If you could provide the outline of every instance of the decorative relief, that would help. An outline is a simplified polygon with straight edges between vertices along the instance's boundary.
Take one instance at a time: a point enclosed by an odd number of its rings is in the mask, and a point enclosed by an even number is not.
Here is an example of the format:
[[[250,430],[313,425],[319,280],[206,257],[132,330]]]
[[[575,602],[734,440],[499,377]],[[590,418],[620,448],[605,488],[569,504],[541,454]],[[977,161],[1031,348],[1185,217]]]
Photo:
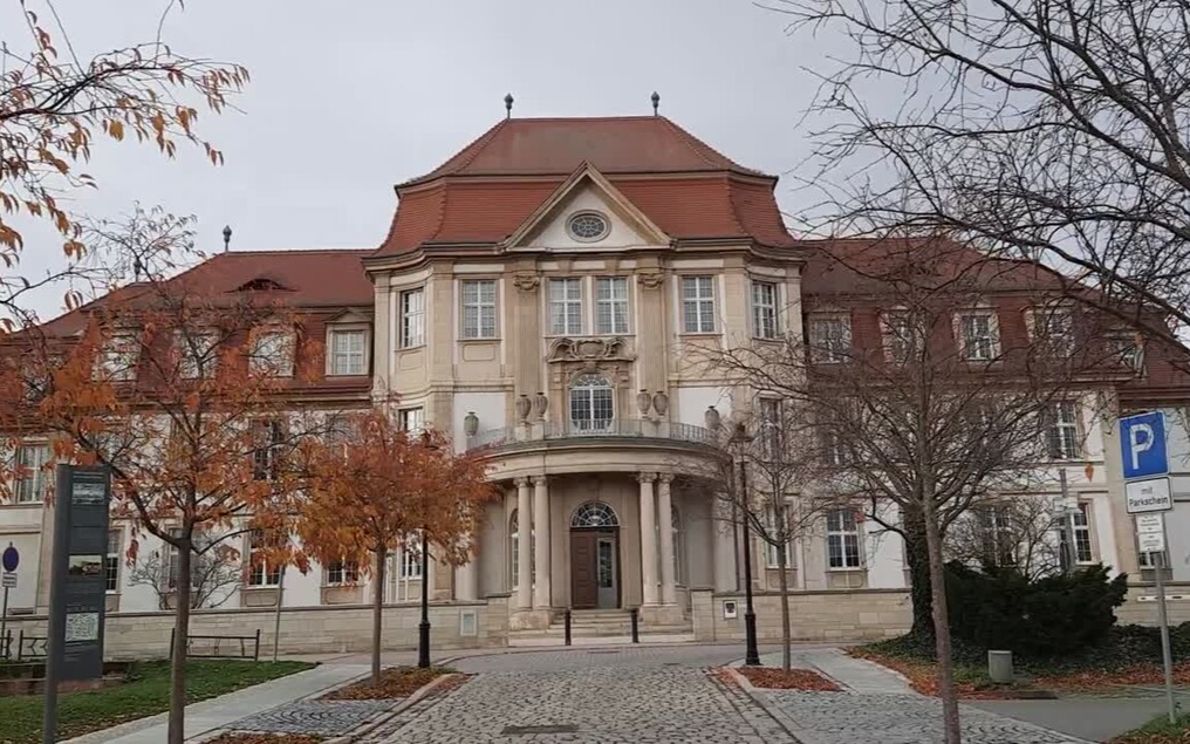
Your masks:
[[[554,340],[550,345],[546,361],[553,362],[565,362],[611,360],[631,361],[636,357],[626,350],[626,341],[622,337],[574,339],[567,337]]]
[[[515,287],[519,290],[525,292],[535,291],[540,284],[540,277],[535,274],[522,273],[514,276],[513,282]]]
[[[643,287],[650,289],[655,289],[660,287],[664,280],[664,274],[657,272],[643,273],[638,275],[638,280]]]

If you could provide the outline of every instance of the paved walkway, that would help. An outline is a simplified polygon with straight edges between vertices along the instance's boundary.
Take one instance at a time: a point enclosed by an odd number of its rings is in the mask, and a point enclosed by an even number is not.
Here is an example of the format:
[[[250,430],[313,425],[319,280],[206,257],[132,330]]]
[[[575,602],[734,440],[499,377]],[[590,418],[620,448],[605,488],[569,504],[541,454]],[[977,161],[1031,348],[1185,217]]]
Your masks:
[[[312,669],[187,706],[186,713],[186,735],[190,738],[221,728],[255,713],[313,695],[367,673],[369,669],[367,665],[330,663],[320,665]],[[161,714],[69,740],[69,744],[159,744],[167,739],[167,714]]]

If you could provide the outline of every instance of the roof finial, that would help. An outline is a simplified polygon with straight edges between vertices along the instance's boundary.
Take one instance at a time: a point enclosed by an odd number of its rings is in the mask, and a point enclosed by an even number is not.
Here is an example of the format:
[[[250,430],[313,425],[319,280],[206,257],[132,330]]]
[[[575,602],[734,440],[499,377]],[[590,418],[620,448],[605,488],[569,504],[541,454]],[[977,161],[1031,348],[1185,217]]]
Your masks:
[[[511,93],[509,93],[504,97],[504,101],[506,109],[506,118],[511,118],[511,114],[514,101],[514,99]]]
[[[657,116],[659,107],[660,100],[660,96],[658,92],[654,91],[651,96],[652,106],[653,106],[654,116]]]
[[[224,241],[224,250],[226,253],[229,249],[230,240],[232,235],[232,228],[228,225],[223,228],[222,234]]]

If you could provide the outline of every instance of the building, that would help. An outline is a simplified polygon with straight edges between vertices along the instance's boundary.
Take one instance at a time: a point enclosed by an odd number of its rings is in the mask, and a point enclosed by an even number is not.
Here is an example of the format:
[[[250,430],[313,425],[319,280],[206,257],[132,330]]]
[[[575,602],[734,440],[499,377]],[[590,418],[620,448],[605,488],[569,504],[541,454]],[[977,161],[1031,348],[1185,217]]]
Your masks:
[[[559,636],[560,610],[572,607],[584,632],[625,632],[630,608],[638,608],[645,632],[706,640],[742,637],[740,534],[717,515],[709,473],[717,461],[715,422],[749,420],[757,397],[728,375],[699,363],[690,350],[707,343],[724,348],[788,334],[833,333],[845,343],[880,343],[878,307],[859,299],[870,291],[826,260],[822,244],[791,237],[774,201],[775,178],[736,164],[663,116],[577,119],[505,119],[429,174],[399,184],[397,212],[379,249],[366,251],[224,252],[186,274],[219,292],[275,291],[306,319],[302,332],[325,341],[326,366],[318,381],[293,387],[294,401],[329,411],[391,405],[409,430],[431,425],[450,434],[457,448],[483,447],[504,500],[489,509],[473,562],[459,568],[419,564],[416,548],[394,556],[387,587],[386,642],[395,647],[414,644],[420,582],[429,581],[435,636],[444,645],[497,645]],[[901,541],[841,512],[792,545],[793,636],[820,640],[894,635],[909,625],[907,574]],[[1058,493],[1057,468],[1066,469],[1077,512],[1073,519],[1077,560],[1135,573],[1139,563],[1122,503],[1118,444],[1104,419],[1076,400],[1055,415],[1056,460],[1038,466],[1052,474],[1043,496]],[[371,586],[340,564],[285,579],[282,647],[309,650],[358,649],[367,644]],[[26,556],[10,607],[18,626],[36,633],[48,602],[46,476],[39,471],[15,486],[16,502],[0,507],[0,532]],[[114,654],[163,651],[171,622],[152,587],[135,583],[121,557],[127,528],[115,525],[107,558],[110,586],[108,643]],[[194,633],[269,633],[279,592],[277,571],[248,571],[217,605],[194,615]],[[1166,357],[1132,355],[1129,375],[1088,387],[1087,395],[1109,396],[1118,408],[1183,405],[1190,386]],[[1027,291],[1005,284],[974,310],[956,309],[956,343],[976,345],[1029,332]],[[773,553],[758,543],[752,551],[761,634],[779,638]],[[1174,581],[1189,580],[1190,537],[1170,534]],[[16,451],[17,461],[34,468],[49,458],[46,444],[30,439]],[[49,323],[50,332],[69,338],[86,324],[86,308]],[[1128,616],[1145,616],[1144,603],[1131,603]]]

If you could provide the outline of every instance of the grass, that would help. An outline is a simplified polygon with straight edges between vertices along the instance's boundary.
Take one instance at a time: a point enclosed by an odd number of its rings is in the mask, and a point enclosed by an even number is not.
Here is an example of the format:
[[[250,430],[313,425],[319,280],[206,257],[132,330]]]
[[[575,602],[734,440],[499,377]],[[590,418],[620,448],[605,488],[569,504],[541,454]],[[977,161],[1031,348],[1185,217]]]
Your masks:
[[[1168,721],[1168,716],[1163,714],[1138,729],[1115,738],[1111,740],[1110,744],[1187,744],[1190,740],[1190,714],[1182,714],[1173,725]]]
[[[168,661],[135,663],[125,684],[98,690],[60,694],[58,736],[64,739],[166,711],[169,699],[169,672]],[[275,663],[226,660],[193,660],[187,663],[187,702],[196,702],[311,668],[312,663],[285,661]],[[0,698],[0,744],[37,744],[42,741],[43,695]]]

